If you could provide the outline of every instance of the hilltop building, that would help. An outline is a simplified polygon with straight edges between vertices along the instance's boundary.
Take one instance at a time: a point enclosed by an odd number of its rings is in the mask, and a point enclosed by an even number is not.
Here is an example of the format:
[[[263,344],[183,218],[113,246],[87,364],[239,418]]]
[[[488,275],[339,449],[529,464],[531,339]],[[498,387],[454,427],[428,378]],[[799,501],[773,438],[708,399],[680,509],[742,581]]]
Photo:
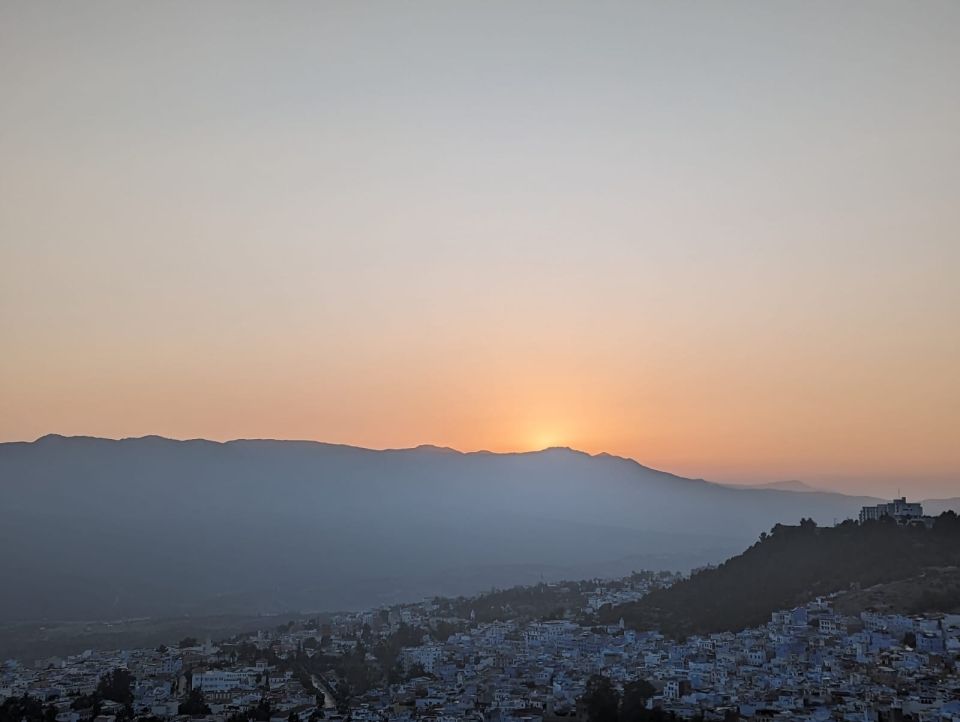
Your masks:
[[[921,503],[915,502],[911,503],[906,501],[906,497],[901,497],[890,502],[873,506],[865,506],[860,510],[859,520],[861,524],[867,521],[878,520],[885,516],[889,516],[900,524],[907,524],[922,521],[924,517]]]

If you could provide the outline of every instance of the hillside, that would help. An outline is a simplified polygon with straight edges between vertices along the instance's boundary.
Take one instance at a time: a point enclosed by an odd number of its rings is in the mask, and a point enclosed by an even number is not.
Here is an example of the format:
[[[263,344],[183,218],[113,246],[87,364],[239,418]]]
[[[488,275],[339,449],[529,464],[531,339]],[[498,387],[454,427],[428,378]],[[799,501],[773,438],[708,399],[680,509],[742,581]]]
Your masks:
[[[867,610],[889,613],[916,614],[933,612],[948,613],[960,613],[960,567],[930,567],[915,576],[877,584],[861,589],[854,589],[841,593],[834,603],[835,608],[842,613],[855,615],[862,611]]]
[[[773,611],[790,607],[814,597],[857,587],[861,588],[918,577],[928,568],[960,565],[960,519],[951,511],[937,518],[934,529],[900,527],[891,522],[875,522],[861,525],[849,521],[836,527],[822,528],[807,520],[799,526],[779,525],[744,552],[711,569],[703,570],[667,589],[655,591],[638,602],[602,610],[603,620],[612,621],[621,617],[631,626],[643,629],[657,629],[674,636],[723,631],[733,631],[765,623]],[[932,599],[930,603],[941,606],[948,600]]]
[[[685,569],[729,558],[779,521],[810,517],[823,524],[854,516],[868,499],[829,493],[730,488],[654,470],[627,459],[560,449],[518,454],[466,453],[432,447],[381,451],[311,442],[281,441],[177,441],[156,437],[118,440],[48,436],[31,443],[0,443],[0,575],[17,581],[0,594],[0,620],[98,620],[143,616],[247,614],[358,608],[440,594],[453,596],[542,580],[618,576],[639,569]]]

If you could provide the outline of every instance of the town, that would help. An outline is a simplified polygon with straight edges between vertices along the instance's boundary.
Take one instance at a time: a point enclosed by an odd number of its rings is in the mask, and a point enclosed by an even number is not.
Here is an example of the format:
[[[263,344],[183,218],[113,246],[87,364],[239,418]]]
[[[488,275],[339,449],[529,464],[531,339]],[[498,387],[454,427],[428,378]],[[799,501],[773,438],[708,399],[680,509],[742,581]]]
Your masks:
[[[960,721],[960,615],[840,614],[828,597],[773,613],[766,625],[741,631],[670,639],[659,633],[630,630],[622,623],[598,626],[596,612],[641,598],[651,590],[676,583],[680,574],[644,572],[616,580],[543,584],[466,598],[442,599],[295,622],[217,642],[186,639],[167,647],[89,652],[22,663],[8,659],[0,674],[0,700],[12,719],[28,703],[41,705],[49,722],[119,722],[126,719],[285,722],[315,722],[319,719],[382,722],[478,720],[546,722],[569,719],[604,719],[601,694],[621,703],[620,719],[791,720],[864,722],[909,719],[925,722]]]

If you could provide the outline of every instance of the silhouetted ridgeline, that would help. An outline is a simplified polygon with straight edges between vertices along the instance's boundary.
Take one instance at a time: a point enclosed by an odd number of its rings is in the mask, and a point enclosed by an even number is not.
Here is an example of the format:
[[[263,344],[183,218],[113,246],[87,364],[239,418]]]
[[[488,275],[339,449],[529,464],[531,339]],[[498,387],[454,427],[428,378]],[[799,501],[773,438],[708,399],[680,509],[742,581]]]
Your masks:
[[[656,629],[673,636],[737,630],[762,624],[769,620],[771,612],[792,607],[813,597],[847,589],[854,584],[866,586],[919,576],[924,568],[960,565],[960,520],[952,510],[937,518],[934,528],[901,527],[892,522],[873,522],[861,525],[848,521],[835,527],[818,527],[809,519],[798,526],[777,525],[746,551],[715,568],[703,570],[667,589],[655,591],[638,602],[602,611],[602,617],[609,622],[622,617],[629,625],[644,629]],[[960,606],[960,599],[939,599],[938,604]]]
[[[176,441],[157,437],[117,440],[49,435],[31,443],[0,443],[0,579],[13,580],[0,595],[0,620],[102,620],[122,617],[278,613],[366,607],[437,595],[454,596],[539,581],[625,575],[636,569],[681,570],[720,561],[742,550],[762,531],[783,520],[809,516],[824,524],[857,515],[861,506],[877,500],[815,491],[800,493],[775,489],[734,489],[653,470],[627,459],[556,449],[520,454],[464,453],[433,447],[381,451],[312,442],[250,440],[219,443],[202,440]]]

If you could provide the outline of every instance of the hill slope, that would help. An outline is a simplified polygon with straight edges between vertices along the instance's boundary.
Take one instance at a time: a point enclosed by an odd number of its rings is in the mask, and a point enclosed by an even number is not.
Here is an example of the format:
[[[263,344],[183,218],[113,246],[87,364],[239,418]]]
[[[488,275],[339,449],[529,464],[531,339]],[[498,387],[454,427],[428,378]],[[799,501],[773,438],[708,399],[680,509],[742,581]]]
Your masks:
[[[877,522],[861,525],[851,522],[830,528],[820,528],[809,522],[796,527],[779,525],[743,553],[712,569],[704,570],[667,589],[656,591],[638,602],[603,610],[603,619],[612,621],[621,617],[632,626],[645,629],[658,629],[673,636],[736,630],[759,625],[769,620],[771,612],[796,605],[813,597],[847,589],[852,585],[866,587],[919,576],[928,567],[948,567],[960,564],[960,519],[951,512],[939,517],[933,529],[899,527],[895,523]]]
[[[681,569],[718,561],[738,551],[778,521],[811,517],[822,523],[853,516],[868,499],[828,493],[730,488],[656,471],[626,459],[559,449],[523,454],[462,453],[433,447],[380,451],[311,442],[281,441],[176,441],[155,437],[119,440],[49,436],[35,442],[0,444],[0,575],[17,581],[0,594],[0,619],[102,619],[146,615],[252,613],[356,607],[438,594],[454,595],[546,579],[619,575],[635,569]]]
[[[960,613],[960,567],[928,567],[918,575],[861,588],[852,589],[839,595],[834,602],[835,609],[845,614],[855,615],[864,610],[870,610],[887,613],[918,614],[931,612],[950,613]]]

